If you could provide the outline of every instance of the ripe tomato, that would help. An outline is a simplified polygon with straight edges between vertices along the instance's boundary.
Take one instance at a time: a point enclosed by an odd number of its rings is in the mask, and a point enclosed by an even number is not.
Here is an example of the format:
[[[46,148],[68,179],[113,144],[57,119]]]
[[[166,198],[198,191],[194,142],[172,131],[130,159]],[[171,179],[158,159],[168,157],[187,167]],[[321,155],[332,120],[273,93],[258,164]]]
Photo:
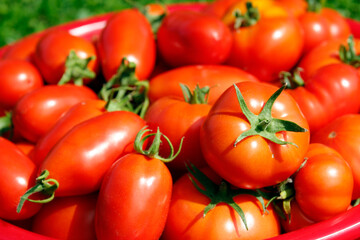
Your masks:
[[[44,36],[43,35],[37,44],[36,49],[34,56],[34,60],[36,65],[40,71],[43,76],[45,81],[49,84],[57,84],[62,77],[65,71],[65,63],[72,49],[76,54],[79,58],[84,60],[90,57],[95,56],[95,58],[88,62],[87,68],[96,73],[98,70],[98,61],[96,58],[97,54],[95,46],[91,42],[84,39],[80,37],[74,36],[67,32],[58,29],[47,32]],[[84,78],[84,83],[90,82],[91,78]]]
[[[105,112],[105,102],[101,100],[88,100],[79,103],[70,108],[55,124],[43,137],[38,140],[35,146],[33,153],[33,160],[38,166],[43,161],[56,143],[69,131],[75,126],[87,120],[100,115]]]
[[[26,155],[34,162],[34,151],[35,145],[32,143],[25,141],[21,141],[19,142],[15,142],[15,145]]]
[[[237,187],[251,189],[274,185],[283,181],[292,175],[299,167],[308,148],[310,136],[307,122],[296,102],[288,93],[284,92],[280,94],[271,108],[270,100],[265,109],[265,103],[273,93],[279,94],[276,87],[265,83],[247,82],[243,82],[235,84],[240,90],[247,107],[239,104],[238,93],[233,86],[225,91],[213,106],[204,122],[200,131],[200,140],[202,151],[207,162],[219,175]],[[271,124],[284,121],[296,123],[293,130],[275,127]],[[268,131],[272,132],[272,137],[267,136]],[[282,120],[274,120],[276,118]]]
[[[74,105],[85,100],[98,99],[97,95],[90,89],[84,86],[69,85],[60,86],[56,85],[48,85],[32,91],[21,98],[13,109],[13,115],[12,119],[15,129],[27,140],[34,143],[47,133],[67,110],[68,110]]]
[[[293,15],[293,16],[298,17],[306,12],[308,5],[307,1],[305,0],[275,0],[275,2],[280,4],[282,6]]]
[[[215,65],[191,65],[177,68],[170,70],[158,75],[150,80],[149,94],[148,92],[150,101],[153,102],[158,99],[165,96],[172,96],[183,97],[180,85],[181,84],[187,85],[190,89],[194,89],[198,84],[200,88],[207,86],[211,88],[211,92],[208,97],[208,103],[212,105],[224,91],[234,83],[245,81],[259,81],[256,77],[240,69],[231,66]]]
[[[291,201],[291,210],[290,219],[288,215],[287,214],[286,219],[284,219],[280,218],[281,225],[285,232],[291,232],[311,225],[315,223],[315,222],[307,217],[301,210],[296,200],[294,199],[292,200]]]
[[[217,0],[210,2],[207,6],[206,5],[202,11],[208,14],[209,14],[213,15],[221,19],[224,15],[229,9],[231,7],[235,4],[239,2],[239,0]]]
[[[32,231],[36,233],[58,239],[79,240],[96,240],[95,227],[95,213],[97,198],[97,194],[90,194],[92,195],[75,196],[69,197],[55,198],[52,202],[45,204],[33,219]]]
[[[22,211],[19,213],[16,212],[20,198],[35,181],[36,171],[36,166],[15,144],[4,138],[0,137],[0,160],[1,170],[0,191],[0,219],[13,220],[26,219],[31,217],[37,213],[42,205],[26,201],[24,205]]]
[[[156,51],[155,41],[151,27],[145,16],[135,9],[126,9],[115,14],[108,20],[106,25],[99,36],[98,47],[102,70],[106,80],[109,80],[116,72],[121,63],[122,59],[125,57],[130,61],[136,63],[136,74],[139,79],[146,79],[151,73],[155,65]]]
[[[346,211],[351,204],[353,189],[353,185],[354,181],[351,168],[341,155],[333,149],[322,144],[310,144],[308,152],[305,156],[306,161],[304,166],[296,173],[294,180],[295,198],[302,212],[309,218],[314,221],[323,221]]]
[[[39,88],[43,86],[43,82],[42,77],[40,73],[34,65],[24,60],[13,60],[9,59],[7,60],[0,60],[0,71],[2,75],[0,83],[0,105],[4,108],[9,110],[13,108],[20,98],[27,93]]]
[[[157,45],[161,56],[166,63],[173,67],[177,67],[186,65],[201,64],[221,64],[227,59],[230,53],[232,42],[232,38],[230,30],[221,20],[211,15],[201,12],[189,10],[179,10],[170,13],[164,18],[162,23],[157,32]]]
[[[313,143],[321,143],[326,145],[332,148],[338,152],[349,164],[351,168],[354,179],[354,189],[352,199],[356,199],[360,197],[360,171],[357,169],[360,169],[360,153],[359,149],[358,144],[360,140],[360,114],[347,114],[339,117],[325,126],[314,134],[311,139]]]

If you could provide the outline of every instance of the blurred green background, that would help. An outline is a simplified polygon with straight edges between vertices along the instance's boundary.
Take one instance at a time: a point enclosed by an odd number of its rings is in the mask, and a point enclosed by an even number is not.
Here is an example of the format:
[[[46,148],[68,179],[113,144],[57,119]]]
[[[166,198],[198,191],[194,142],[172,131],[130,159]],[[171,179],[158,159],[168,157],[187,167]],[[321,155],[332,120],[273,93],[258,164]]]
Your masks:
[[[29,34],[48,28],[48,27],[78,19],[86,18],[94,15],[130,7],[129,0],[0,0],[0,46],[8,44]],[[360,0],[327,0],[325,6],[334,8],[340,11],[344,16],[360,20]],[[208,2],[212,0],[162,0],[161,2],[167,4],[183,2]],[[138,3],[146,4],[157,1],[152,0],[132,0]]]

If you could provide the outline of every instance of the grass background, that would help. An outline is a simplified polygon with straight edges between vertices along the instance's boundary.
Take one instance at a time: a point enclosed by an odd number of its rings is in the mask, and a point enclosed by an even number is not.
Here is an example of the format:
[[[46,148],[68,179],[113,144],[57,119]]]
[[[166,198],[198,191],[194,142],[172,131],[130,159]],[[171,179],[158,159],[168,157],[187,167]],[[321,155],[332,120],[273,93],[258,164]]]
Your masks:
[[[61,23],[65,23],[73,20],[86,18],[94,15],[130,7],[129,0],[15,0],[0,0],[0,47],[17,40],[29,34],[40,31],[47,28]],[[327,0],[325,6],[337,9],[344,16],[360,20],[360,0]],[[167,4],[185,2],[208,2],[212,0],[162,0],[162,2]],[[144,4],[155,2],[155,0],[132,0]]]

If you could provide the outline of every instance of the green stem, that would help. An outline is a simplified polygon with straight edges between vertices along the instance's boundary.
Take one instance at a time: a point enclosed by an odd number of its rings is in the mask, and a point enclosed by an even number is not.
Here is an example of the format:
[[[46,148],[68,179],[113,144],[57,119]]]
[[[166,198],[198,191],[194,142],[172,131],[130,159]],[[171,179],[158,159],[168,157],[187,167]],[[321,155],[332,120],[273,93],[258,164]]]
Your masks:
[[[189,87],[183,84],[180,84],[180,86],[182,90],[184,98],[185,101],[190,104],[207,104],[210,87],[206,86],[202,88],[200,88],[198,84],[196,86],[193,92],[189,89]]]
[[[238,29],[242,27],[248,27],[254,25],[258,22],[260,18],[260,14],[258,8],[254,7],[253,6],[251,2],[246,2],[246,11],[243,15],[239,10],[236,10],[234,13],[235,18],[234,29]]]
[[[341,45],[339,49],[339,54],[340,60],[344,63],[352,66],[356,68],[359,68],[360,66],[360,53],[358,56],[356,53],[355,44],[353,35],[350,35],[347,40],[347,46],[345,45]]]

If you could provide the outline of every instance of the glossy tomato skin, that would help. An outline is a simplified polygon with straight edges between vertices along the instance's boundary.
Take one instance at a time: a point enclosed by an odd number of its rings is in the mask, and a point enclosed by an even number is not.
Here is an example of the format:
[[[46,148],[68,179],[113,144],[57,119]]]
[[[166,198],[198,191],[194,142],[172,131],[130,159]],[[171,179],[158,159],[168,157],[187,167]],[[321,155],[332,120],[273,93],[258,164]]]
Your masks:
[[[60,186],[56,191],[56,196],[69,196],[87,194],[96,191],[100,188],[101,182],[106,172],[115,161],[122,155],[128,152],[132,151],[136,134],[145,126],[145,121],[135,114],[131,112],[123,111],[116,111],[112,112],[107,112],[96,117],[94,117],[75,126],[55,145],[39,167],[39,173],[46,169],[50,172],[49,178],[53,178],[57,180]]]
[[[359,92],[360,94],[360,80],[358,72],[356,69],[349,65],[337,63],[324,66],[321,68],[308,79],[303,87],[299,87],[287,90],[287,92],[291,94],[298,103],[300,108],[307,119],[312,132],[315,132],[325,125],[341,115],[358,112],[360,107]]]
[[[100,115],[105,112],[105,104],[107,103],[102,100],[86,100],[88,101],[83,101],[75,105],[68,110],[55,124],[43,137],[38,140],[35,146],[33,153],[34,162],[39,166],[53,147],[63,136],[75,126],[87,120]]]
[[[182,98],[183,94],[180,85],[183,84],[187,86],[191,89],[195,89],[197,84],[201,88],[207,86],[211,88],[208,98],[208,103],[212,105],[223,92],[234,83],[245,81],[252,81],[256,82],[259,81],[256,77],[238,68],[229,66],[219,65],[190,65],[186,66],[180,67],[164,72],[158,75],[150,80],[149,97],[150,101],[153,102],[158,99],[165,96],[176,96]]]
[[[290,219],[288,214],[285,219],[280,218],[281,225],[283,230],[286,232],[291,232],[311,225],[315,223],[316,222],[310,219],[303,213],[295,199],[292,199],[290,205],[291,203],[291,210]]]
[[[325,220],[344,212],[348,209],[351,204],[354,179],[353,181],[352,171],[349,165],[338,152],[322,144],[310,144],[308,153],[306,155],[306,164],[296,173],[294,181],[295,194],[295,198],[302,212],[312,220],[317,222]]]
[[[215,240],[222,239],[262,239],[274,237],[280,234],[280,223],[272,207],[269,208],[267,213],[263,214],[261,205],[254,196],[248,195],[239,195],[234,198],[234,202],[238,204],[245,214],[249,228],[247,231],[239,215],[230,206],[224,203],[220,203],[203,217],[204,208],[210,203],[210,199],[206,196],[198,191],[190,180],[187,174],[176,181],[174,185],[171,203],[169,212],[164,232],[162,238],[164,240],[175,240],[186,239],[190,240],[201,239]]]
[[[56,198],[49,203],[45,204],[33,219],[32,230],[33,232],[56,239],[79,240],[96,240],[95,227],[95,213],[97,198],[97,194],[90,194],[90,195]]]
[[[359,155],[360,157],[360,152],[358,147],[358,143],[360,140],[360,114],[347,114],[337,118],[322,128],[313,135],[311,139],[313,143],[321,143],[326,145],[332,148],[338,152],[349,164],[352,170],[352,174],[354,179],[354,188],[353,192],[352,199],[356,199],[360,197],[360,173],[358,170],[360,166]]]
[[[5,60],[0,60],[0,71],[2,75],[0,83],[0,105],[4,108],[9,110],[13,108],[19,99],[27,93],[39,88],[43,86],[43,81],[42,77],[40,73],[34,65],[27,61],[23,60],[16,60],[9,59]]]
[[[163,97],[152,104],[149,108],[144,118],[145,120],[155,132],[158,126],[160,130],[165,136],[167,136],[174,147],[175,151],[178,150],[181,140],[184,137],[180,153],[175,159],[167,164],[167,165],[172,173],[178,176],[182,175],[186,170],[185,163],[190,162],[198,167],[202,167],[206,165],[205,161],[202,154],[200,144],[200,128],[211,107],[209,104],[193,104],[185,102],[183,99],[168,97]],[[170,152],[170,148],[167,143],[160,146],[160,152],[161,156],[169,156]]]
[[[173,67],[177,67],[186,65],[201,64],[221,64],[227,59],[230,53],[232,42],[232,38],[230,30],[221,20],[211,15],[200,12],[189,10],[179,10],[170,13],[165,17],[157,33],[157,40],[159,52],[166,63]]]
[[[15,128],[27,140],[34,143],[47,133],[55,123],[59,120],[62,115],[74,105],[85,100],[98,99],[97,95],[91,89],[84,86],[77,86],[69,84],[60,86],[56,85],[48,85],[32,91],[21,98],[14,107],[12,120]]]
[[[64,73],[65,69],[65,61],[71,50],[75,51],[78,57],[85,59],[89,57],[94,56],[95,58],[88,63],[88,68],[97,74],[98,68],[98,61],[96,49],[94,45],[90,42],[80,37],[74,36],[66,31],[62,30],[53,30],[48,32],[43,36],[41,38],[37,44],[36,49],[34,56],[34,61],[36,65],[39,69],[44,78],[45,82],[49,84],[57,84],[61,78]],[[84,79],[84,83],[88,83],[92,79]]]
[[[30,218],[38,212],[42,205],[26,201],[20,213],[16,213],[17,206],[20,200],[20,198],[32,185],[35,180],[37,170],[35,165],[15,144],[4,138],[0,137],[0,163],[1,167],[0,194],[0,218],[8,220],[18,220]]]
[[[145,16],[135,9],[126,9],[115,14],[108,20],[106,25],[100,35],[98,45],[97,45],[101,62],[102,70],[106,80],[109,80],[116,72],[121,63],[122,59],[125,57],[130,61],[136,63],[136,74],[139,79],[147,79],[150,75],[155,65],[156,51],[155,40],[150,25]]]
[[[155,240],[159,239],[163,231],[169,208],[172,190],[172,178],[169,171],[163,162],[157,159],[153,159],[137,153],[130,153],[117,160],[106,175],[102,184],[100,190],[96,212],[96,233],[99,240],[126,239],[142,239],[146,240],[151,239]]]
[[[309,131],[303,132],[295,132],[283,131],[276,134],[278,138],[294,143],[297,146],[289,144],[280,145],[270,141],[258,135],[247,137],[241,141],[234,147],[235,140],[244,132],[250,128],[250,124],[242,112],[236,96],[235,87],[229,87],[213,106],[204,122],[200,131],[200,142],[205,159],[209,166],[213,168],[221,177],[237,187],[251,189],[260,188],[277,184],[291,176],[300,167],[309,144],[310,136]],[[278,88],[265,83],[242,82],[236,84],[239,88],[249,109],[253,114],[258,115],[268,99]],[[294,122],[306,129],[310,129],[307,122],[294,99],[288,93],[282,92],[275,102],[272,109],[272,117],[286,120]]]

